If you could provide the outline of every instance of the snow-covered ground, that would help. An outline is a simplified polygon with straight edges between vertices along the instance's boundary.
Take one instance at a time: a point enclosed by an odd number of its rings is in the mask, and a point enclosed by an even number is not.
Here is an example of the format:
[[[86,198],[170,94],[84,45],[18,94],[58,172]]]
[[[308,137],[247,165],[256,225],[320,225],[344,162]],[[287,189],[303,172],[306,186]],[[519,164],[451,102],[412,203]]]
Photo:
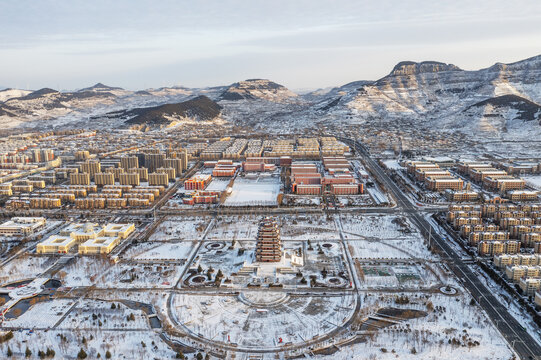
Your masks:
[[[257,237],[257,233],[259,222],[262,218],[259,216],[255,217],[246,216],[242,217],[234,216],[221,216],[214,226],[209,232],[207,236],[207,240],[240,240],[244,239],[249,240],[255,240]]]
[[[119,330],[124,329],[138,329],[142,330],[150,328],[146,314],[141,310],[130,309],[120,302],[114,302],[85,299],[78,303],[64,320],[59,324],[58,329],[87,329],[85,330],[99,329],[104,330],[115,329]],[[133,320],[126,320],[133,313]],[[113,310],[111,307],[113,303],[115,308]]]
[[[7,327],[40,328],[49,328],[54,326],[62,317],[73,304],[75,300],[67,299],[59,299],[59,300],[40,302],[33,305],[19,317],[14,319],[7,319],[3,325]]]
[[[404,168],[399,164],[398,160],[394,159],[391,159],[387,160],[383,160],[383,163],[387,169],[396,170],[403,170]]]
[[[525,175],[527,176],[523,176],[523,179],[530,185],[534,187],[539,190],[541,190],[541,175]]]
[[[351,295],[336,297],[287,297],[278,304],[269,308],[252,306],[233,296],[199,296],[179,294],[174,296],[174,315],[178,322],[182,323],[190,332],[215,341],[235,343],[240,347],[254,348],[261,349],[279,347],[280,337],[283,343],[301,343],[305,341],[328,333],[342,324],[352,315],[355,307],[355,297]],[[273,293],[269,292],[265,294],[263,299],[258,300],[263,302],[272,297]]]
[[[21,255],[4,265],[6,266],[0,268],[0,285],[4,283],[14,281],[35,277],[43,272],[54,263],[54,258],[45,256]]]
[[[366,296],[364,306],[368,308],[388,306],[410,309],[415,309],[427,311],[429,316],[410,320],[378,331],[374,336],[366,336],[363,341],[341,346],[339,351],[330,356],[315,356],[316,359],[330,358],[335,359],[427,359],[435,360],[442,359],[496,359],[507,360],[513,358],[513,354],[504,339],[491,322],[487,320],[486,315],[476,306],[469,305],[469,296],[463,295],[451,297],[440,294],[408,294],[411,303],[404,305],[399,305],[394,302],[394,296]],[[429,302],[434,311],[426,310]]]
[[[105,259],[101,257],[77,257],[74,261],[57,273],[55,276],[62,282],[63,286],[73,287],[74,286],[90,286],[100,281],[102,277],[112,266],[108,259]]]
[[[160,288],[170,288],[179,279],[184,266],[169,264],[140,264],[118,263],[98,279],[96,286],[108,288],[145,288],[149,287]]]
[[[207,191],[225,191],[226,188],[230,181],[230,179],[226,179],[214,178],[213,179],[210,183],[205,189]]]
[[[193,247],[193,242],[185,241],[181,242],[163,244],[157,243],[147,243],[139,247],[150,247],[140,252],[136,249],[131,249],[130,253],[134,255],[130,257],[135,260],[146,260],[150,261],[155,260],[178,260],[187,259]]]
[[[159,225],[155,232],[150,236],[149,241],[158,241],[181,240],[195,240],[200,239],[210,220],[211,219],[200,217],[168,217],[163,223]]]
[[[350,215],[344,215],[341,217],[342,227],[345,234],[344,235],[346,239],[370,238],[375,238],[379,240],[384,239],[393,239],[397,237],[402,237],[406,233],[415,232],[417,231],[406,218],[388,215],[361,215],[354,214]]]
[[[97,359],[99,353],[101,358],[105,359],[106,350],[110,352],[112,359],[173,359],[176,353],[160,338],[158,333],[150,331],[125,331],[96,329],[92,331],[80,331],[76,329],[62,330],[37,331],[30,333],[26,331],[20,332],[14,332],[14,339],[6,343],[0,343],[0,353],[3,357],[9,346],[13,353],[15,359],[23,359],[27,347],[32,353],[32,359],[37,358],[38,351],[45,351],[48,347],[56,352],[55,359],[75,359],[82,347],[88,355],[88,359]],[[85,343],[81,342],[84,336]]]
[[[319,215],[309,215],[303,218],[297,217],[290,218],[285,216],[282,221],[281,233],[282,239],[305,240],[314,240],[318,239],[323,240],[340,239],[340,235],[334,222],[327,220],[325,216]]]
[[[224,203],[225,206],[253,206],[257,205],[262,206],[270,206],[277,205],[277,198],[279,194],[281,185],[279,177],[271,176],[261,176],[257,179],[237,178],[233,184],[232,191],[226,199]]]

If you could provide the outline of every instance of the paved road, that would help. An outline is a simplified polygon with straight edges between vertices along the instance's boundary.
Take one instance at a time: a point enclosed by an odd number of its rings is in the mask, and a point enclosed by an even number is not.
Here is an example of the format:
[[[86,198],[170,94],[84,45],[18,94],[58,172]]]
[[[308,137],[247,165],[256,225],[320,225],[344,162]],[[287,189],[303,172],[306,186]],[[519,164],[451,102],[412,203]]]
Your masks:
[[[383,170],[379,164],[371,158],[370,154],[360,142],[347,139],[341,139],[351,146],[354,146],[358,153],[363,155],[366,163],[372,172],[394,197],[398,207],[404,209],[412,222],[417,225],[423,235],[427,236],[431,234],[432,239],[442,252],[441,257],[447,262],[449,267],[458,278],[462,280],[464,285],[491,319],[498,329],[513,348],[522,359],[541,359],[541,347],[497,299],[473,272],[469,267],[448,243],[448,240],[441,237],[431,224]]]

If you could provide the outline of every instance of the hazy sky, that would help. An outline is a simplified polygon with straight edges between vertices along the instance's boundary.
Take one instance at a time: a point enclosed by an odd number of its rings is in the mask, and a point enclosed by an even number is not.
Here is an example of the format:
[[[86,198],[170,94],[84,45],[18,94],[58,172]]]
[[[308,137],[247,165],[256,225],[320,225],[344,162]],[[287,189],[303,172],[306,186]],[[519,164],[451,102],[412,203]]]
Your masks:
[[[268,78],[294,89],[334,86],[357,80],[377,79],[387,74],[397,62],[404,60],[435,60],[454,64],[464,69],[472,70],[489,66],[496,62],[511,62],[541,54],[541,0],[479,0],[475,1],[401,0],[346,1],[294,0],[147,1],[141,0],[0,0],[0,87],[75,89],[101,82],[131,89],[177,85],[193,87],[226,84],[249,78]]]

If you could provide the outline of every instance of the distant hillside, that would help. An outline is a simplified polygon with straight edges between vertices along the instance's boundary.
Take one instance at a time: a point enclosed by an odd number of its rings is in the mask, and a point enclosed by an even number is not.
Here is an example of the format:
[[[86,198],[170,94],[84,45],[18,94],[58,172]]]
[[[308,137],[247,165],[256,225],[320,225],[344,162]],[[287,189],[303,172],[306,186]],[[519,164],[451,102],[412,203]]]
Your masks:
[[[171,117],[188,118],[194,118],[201,121],[211,120],[219,116],[221,111],[222,107],[207,97],[203,95],[184,102],[173,104],[166,104],[158,106],[145,108],[137,108],[120,113],[119,116],[131,118],[124,123],[128,124],[162,125],[171,123]]]
[[[90,87],[84,88],[77,91],[80,92],[93,91],[100,92],[107,91],[124,90],[123,88],[119,87],[114,87],[105,85],[101,83],[98,83]]]
[[[219,97],[219,100],[229,100],[233,101],[240,100],[254,100],[261,99],[276,102],[281,102],[288,101],[289,99],[297,97],[297,95],[281,85],[265,79],[249,79],[249,80],[237,82],[228,87]]]
[[[13,89],[8,89],[10,88],[6,89],[0,90],[0,103],[8,100],[12,98],[15,98],[22,97],[27,95],[32,92],[27,90]]]
[[[496,109],[514,110],[516,113],[515,119],[527,121],[540,120],[541,118],[541,105],[540,105],[522,97],[515,95],[503,95],[496,97],[487,99],[471,106],[472,107],[483,107],[490,106]],[[486,113],[490,113],[487,109]]]

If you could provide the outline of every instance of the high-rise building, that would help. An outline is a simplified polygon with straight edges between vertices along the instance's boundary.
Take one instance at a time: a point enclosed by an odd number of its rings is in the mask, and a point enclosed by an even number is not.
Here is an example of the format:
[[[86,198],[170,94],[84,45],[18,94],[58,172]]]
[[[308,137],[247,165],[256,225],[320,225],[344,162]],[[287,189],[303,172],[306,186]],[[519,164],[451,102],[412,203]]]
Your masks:
[[[107,173],[99,173],[95,174],[95,181],[96,185],[102,186],[105,185],[114,185],[115,183],[115,179],[114,174],[110,172],[105,172]]]
[[[188,166],[188,153],[187,149],[182,149],[178,154],[178,158],[180,158],[182,163],[182,170],[185,171],[187,170]],[[180,175],[180,173],[177,174]]]
[[[138,168],[139,166],[138,156],[125,156],[121,158],[121,167],[126,171],[133,168]]]
[[[269,217],[265,217],[260,223],[258,231],[258,236],[256,248],[256,260],[259,262],[278,262],[281,260],[282,252],[280,236],[280,230],[276,221]]]
[[[115,168],[111,167],[113,168],[109,168],[105,171],[115,174],[114,175],[115,180],[119,180],[122,173],[124,173],[124,169],[122,167],[118,168]]]
[[[85,150],[80,150],[75,152],[75,160],[80,161],[87,160],[90,156],[90,155],[89,151]]]
[[[73,185],[90,185],[90,174],[86,173],[71,173],[70,176],[70,184]]]
[[[158,173],[165,173],[168,175],[168,179],[172,181],[174,181],[176,176],[176,172],[174,168],[170,167],[166,167],[168,168],[159,168],[155,171]]]
[[[138,173],[140,181],[148,181],[148,169],[143,167],[144,168],[130,168],[128,171],[128,172],[133,173]]]
[[[145,167],[147,167],[148,168],[150,172],[154,172],[159,168],[164,166],[165,154],[155,153],[148,153],[146,154],[145,155]]]
[[[94,179],[95,174],[100,173],[101,173],[101,166],[100,162],[96,161],[92,161],[88,160],[80,164],[81,172],[83,173],[87,173],[89,174],[91,179]]]
[[[119,177],[119,181],[121,185],[131,185],[138,186],[140,183],[139,173],[121,173]]]
[[[153,173],[149,174],[149,181],[148,181],[150,186],[158,186],[162,185],[164,186],[168,186],[169,178],[168,174],[164,172],[165,173]]]
[[[170,159],[165,159],[164,163],[166,168],[171,168],[175,169],[175,175],[180,177],[183,171],[182,162],[183,161],[179,158],[172,158]]]

